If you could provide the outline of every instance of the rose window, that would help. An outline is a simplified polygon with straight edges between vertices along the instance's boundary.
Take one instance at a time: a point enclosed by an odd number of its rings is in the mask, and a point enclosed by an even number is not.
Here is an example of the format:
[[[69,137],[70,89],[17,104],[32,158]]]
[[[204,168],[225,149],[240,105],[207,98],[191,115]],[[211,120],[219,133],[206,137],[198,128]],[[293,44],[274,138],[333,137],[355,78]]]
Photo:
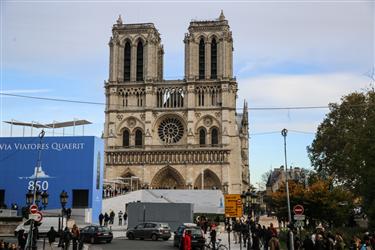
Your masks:
[[[171,144],[176,143],[183,137],[184,131],[184,127],[180,120],[176,118],[165,118],[160,124],[158,130],[158,134],[161,140],[167,144]]]

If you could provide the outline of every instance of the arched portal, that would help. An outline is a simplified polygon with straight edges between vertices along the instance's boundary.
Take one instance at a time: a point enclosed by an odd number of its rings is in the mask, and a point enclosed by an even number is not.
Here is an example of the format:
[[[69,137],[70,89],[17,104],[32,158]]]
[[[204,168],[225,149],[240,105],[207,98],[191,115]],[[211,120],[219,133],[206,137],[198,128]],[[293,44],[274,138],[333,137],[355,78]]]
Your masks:
[[[184,189],[185,187],[185,181],[181,174],[175,169],[174,168],[170,166],[166,166],[157,172],[153,178],[151,182],[151,188],[158,189]]]
[[[198,176],[195,181],[194,186],[194,188],[203,189],[221,189],[222,187],[221,182],[218,176],[212,171],[208,169],[205,169],[203,173],[203,188],[202,185],[202,173],[198,175]]]

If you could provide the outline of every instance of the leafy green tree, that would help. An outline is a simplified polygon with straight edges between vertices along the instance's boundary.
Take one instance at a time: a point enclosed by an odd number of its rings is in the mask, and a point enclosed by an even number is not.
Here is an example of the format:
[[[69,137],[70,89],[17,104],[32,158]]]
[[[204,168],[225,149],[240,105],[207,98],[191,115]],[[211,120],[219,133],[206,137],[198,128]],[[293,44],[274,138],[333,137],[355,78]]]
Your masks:
[[[314,168],[320,176],[333,178],[335,184],[342,185],[352,190],[363,198],[363,204],[369,216],[371,226],[375,228],[375,186],[375,93],[373,89],[363,92],[355,92],[343,97],[340,104],[330,104],[330,111],[318,128],[315,138],[311,146],[307,148],[310,159]]]

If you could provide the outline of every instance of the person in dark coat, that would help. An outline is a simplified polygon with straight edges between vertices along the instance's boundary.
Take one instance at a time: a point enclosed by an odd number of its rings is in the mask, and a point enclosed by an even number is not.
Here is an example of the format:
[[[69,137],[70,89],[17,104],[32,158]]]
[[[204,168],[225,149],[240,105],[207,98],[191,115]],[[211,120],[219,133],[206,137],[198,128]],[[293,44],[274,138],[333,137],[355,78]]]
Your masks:
[[[32,240],[32,249],[34,250],[34,249],[36,250],[37,248],[37,241],[39,238],[39,234],[38,225],[35,225],[33,229]]]
[[[321,234],[316,234],[315,244],[314,246],[314,250],[325,250],[326,248],[323,237]]]
[[[243,243],[243,246],[246,247],[246,245],[248,238],[249,234],[249,230],[248,226],[246,222],[242,222],[241,225],[241,231]]]
[[[253,245],[252,246],[253,250],[260,250],[260,232],[259,230],[261,229],[257,230],[253,233],[252,237],[253,241]]]
[[[114,211],[111,211],[110,214],[110,224],[113,225],[114,223],[114,219],[115,215]]]
[[[47,233],[48,241],[51,248],[52,246],[52,245],[55,241],[57,236],[57,232],[55,231],[53,225]]]
[[[308,235],[306,235],[305,240],[304,238],[303,244],[302,246],[304,250],[314,250],[314,244],[310,236]]]
[[[76,224],[74,224],[72,230],[71,230],[73,245],[73,250],[78,250],[78,245],[80,237],[80,231]]]
[[[104,215],[104,226],[108,226],[108,222],[110,221],[110,218],[108,214],[106,212]]]
[[[25,247],[27,239],[26,238],[24,232],[26,232],[22,229],[20,230],[19,230],[17,235],[18,243],[19,246],[21,250],[23,250]]]
[[[101,213],[99,215],[99,223],[101,227],[103,224],[104,215]]]
[[[216,248],[216,235],[217,235],[216,231],[216,227],[214,224],[211,228],[210,237],[211,237],[212,249],[215,250]]]
[[[64,250],[68,250],[69,249],[71,238],[72,240],[72,235],[68,227],[65,227],[63,234]]]

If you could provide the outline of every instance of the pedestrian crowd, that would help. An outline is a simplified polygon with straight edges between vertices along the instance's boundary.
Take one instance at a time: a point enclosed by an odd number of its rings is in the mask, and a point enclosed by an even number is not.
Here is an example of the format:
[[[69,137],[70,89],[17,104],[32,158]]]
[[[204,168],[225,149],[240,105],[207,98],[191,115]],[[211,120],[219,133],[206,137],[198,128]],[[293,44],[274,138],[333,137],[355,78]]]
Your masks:
[[[320,224],[311,234],[306,234],[303,240],[296,236],[294,238],[294,249],[297,250],[342,250],[346,249],[355,250],[375,250],[375,234],[365,233],[362,237],[354,236],[348,240],[344,240],[342,233],[337,233],[333,234],[332,232],[326,231],[324,229]],[[287,239],[287,248],[290,249],[289,243],[290,239]]]
[[[109,213],[105,212],[104,214],[102,213],[99,214],[99,222],[100,226],[105,226],[114,225],[115,221],[115,217],[116,215],[114,211],[112,209]],[[124,212],[124,213],[120,210],[117,215],[118,219],[118,226],[122,226],[127,224],[127,218],[128,216],[126,212]]]
[[[4,240],[0,239],[0,249],[3,250],[15,250],[19,249],[17,245],[15,243],[11,243],[3,241]]]
[[[124,194],[125,194],[130,191],[128,187],[120,188],[115,188],[117,189],[110,187],[112,186],[110,186],[103,188],[102,198],[109,198]]]

